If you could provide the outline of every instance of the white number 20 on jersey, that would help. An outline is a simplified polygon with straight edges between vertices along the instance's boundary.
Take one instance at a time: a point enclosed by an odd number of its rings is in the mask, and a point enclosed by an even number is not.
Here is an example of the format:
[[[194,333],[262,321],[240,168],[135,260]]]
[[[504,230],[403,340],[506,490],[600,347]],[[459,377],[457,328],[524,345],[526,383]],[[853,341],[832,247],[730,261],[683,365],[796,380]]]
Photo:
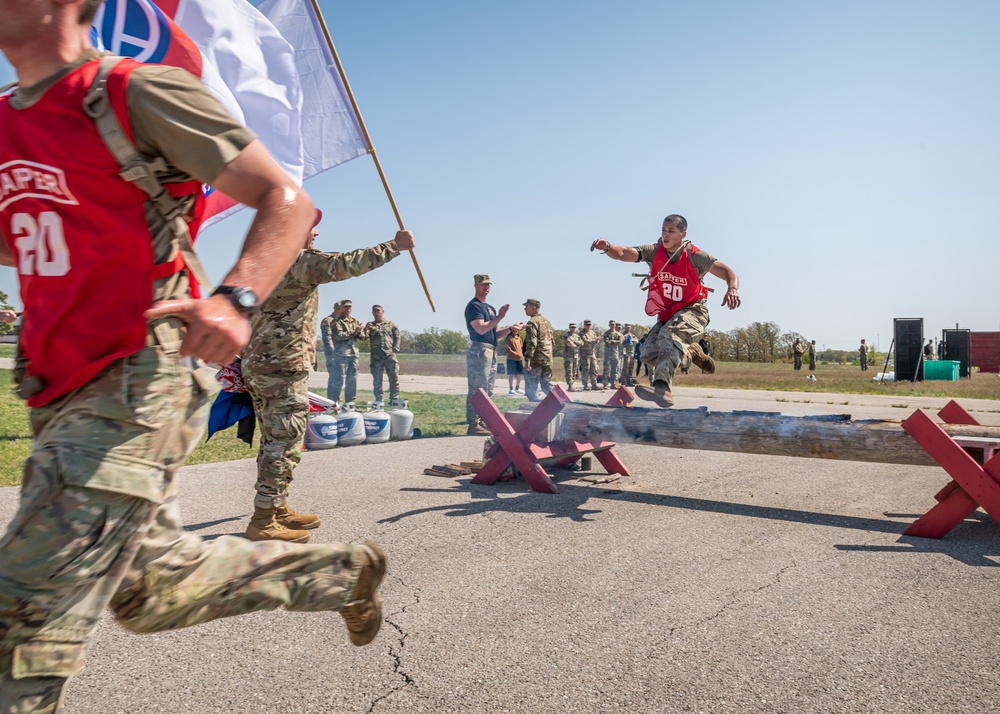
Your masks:
[[[41,212],[36,219],[28,213],[17,213],[12,216],[11,229],[19,255],[19,271],[21,275],[60,276],[67,274],[70,269],[70,256],[65,240],[62,220],[56,212]]]
[[[669,283],[663,283],[663,294],[666,299],[676,301],[682,300],[683,296],[682,286]]]

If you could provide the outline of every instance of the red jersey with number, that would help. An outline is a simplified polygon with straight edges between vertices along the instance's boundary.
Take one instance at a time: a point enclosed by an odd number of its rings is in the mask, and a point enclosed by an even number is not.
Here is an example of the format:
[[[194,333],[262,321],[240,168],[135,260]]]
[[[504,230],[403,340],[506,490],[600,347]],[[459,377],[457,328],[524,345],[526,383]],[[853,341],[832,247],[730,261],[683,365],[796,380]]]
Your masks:
[[[691,243],[687,250],[682,250],[678,260],[671,265],[669,255],[661,241],[655,253],[652,263],[645,310],[647,315],[657,316],[660,321],[666,321],[680,310],[707,297],[708,291],[704,286],[690,258],[700,250]]]
[[[145,344],[147,327],[143,312],[152,305],[154,279],[170,273],[153,267],[152,237],[144,213],[145,192],[119,177],[120,167],[81,105],[100,64],[97,60],[82,65],[54,84],[33,106],[15,110],[7,97],[0,98],[0,231],[15,256],[25,314],[20,340],[22,352],[29,362],[28,374],[42,379],[45,389],[28,400],[30,407],[41,406],[87,383],[114,360],[139,351]],[[108,98],[127,134],[132,139],[125,102],[127,81],[138,63],[122,59],[114,69],[107,83]]]

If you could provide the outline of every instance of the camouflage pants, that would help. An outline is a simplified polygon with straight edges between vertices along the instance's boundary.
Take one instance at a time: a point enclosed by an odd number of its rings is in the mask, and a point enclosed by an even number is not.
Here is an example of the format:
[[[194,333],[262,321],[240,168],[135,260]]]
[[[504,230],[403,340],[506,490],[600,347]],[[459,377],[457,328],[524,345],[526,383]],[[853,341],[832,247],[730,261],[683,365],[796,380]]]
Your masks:
[[[31,413],[35,449],[25,464],[19,508],[0,543],[0,713],[54,713],[60,706],[66,681],[81,671],[85,649],[104,609],[110,606],[120,624],[135,632],[156,632],[180,628],[228,616],[281,607],[302,611],[339,610],[348,602],[362,565],[362,555],[349,545],[303,545],[252,541],[227,535],[209,542],[183,530],[177,502],[176,470],[202,436],[207,415],[209,381],[193,373],[187,360],[177,358],[175,343],[168,348],[150,347],[112,364],[84,387]]]
[[[309,407],[307,383],[308,371],[273,372],[268,374],[258,374],[252,370],[244,369],[243,376],[252,397],[260,431],[260,446],[257,459],[257,472],[255,507],[267,508],[284,506],[288,495],[294,469],[301,460],[302,443],[307,425]]]
[[[611,351],[611,354],[605,354],[603,366],[604,370],[604,382],[605,386],[613,386],[618,380],[620,373],[620,361],[617,351]]]
[[[580,371],[581,377],[581,381],[584,387],[597,388],[597,383],[598,365],[596,355],[592,353],[587,355],[581,355]]]
[[[530,371],[526,369],[524,373],[525,383],[525,397],[530,401],[537,401],[541,399],[551,391],[552,366],[550,364],[538,365],[532,363]]]
[[[794,361],[794,370],[801,370],[803,361],[802,354],[798,353],[795,354],[793,359]]]
[[[342,389],[345,403],[352,403],[356,400],[357,384],[357,375],[358,357],[336,355],[327,358],[328,381],[327,394],[328,399],[339,402]]]
[[[681,365],[690,366],[689,346],[697,341],[704,332],[709,322],[709,315],[706,303],[702,301],[676,312],[667,322],[658,321],[648,334],[640,355],[641,361],[652,368],[651,382],[663,381],[670,385],[676,369]]]
[[[496,374],[496,351],[495,346],[477,342],[472,342],[467,353],[467,371],[468,389],[466,405],[466,416],[467,424],[471,425],[477,423],[479,417],[472,405],[471,400],[472,395],[481,387],[492,397]]]
[[[370,369],[373,379],[374,402],[383,402],[383,371],[388,378],[390,401],[398,399],[400,393],[399,386],[398,359],[393,355],[378,357],[372,355],[370,362]]]
[[[573,353],[568,355],[564,355],[564,365],[565,379],[568,385],[572,386],[573,382],[579,378],[580,370],[580,363],[579,354]]]
[[[626,384],[634,377],[635,367],[634,346],[626,346],[625,352],[622,359],[621,374],[621,382]]]

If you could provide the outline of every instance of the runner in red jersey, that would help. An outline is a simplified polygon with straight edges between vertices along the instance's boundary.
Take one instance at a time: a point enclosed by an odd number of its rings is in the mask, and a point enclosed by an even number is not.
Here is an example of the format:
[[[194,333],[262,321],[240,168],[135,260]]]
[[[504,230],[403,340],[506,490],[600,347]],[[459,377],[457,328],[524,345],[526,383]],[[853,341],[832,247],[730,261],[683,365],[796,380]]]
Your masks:
[[[246,345],[251,331],[245,307],[268,296],[301,250],[315,213],[311,200],[276,164],[258,139],[232,119],[199,81],[183,70],[121,62],[111,71],[106,96],[136,149],[156,165],[160,183],[206,182],[237,201],[258,209],[236,263],[212,298],[192,300],[186,275],[170,262],[180,242],[159,210],[125,179],[81,101],[102,58],[90,45],[89,31],[99,0],[0,0],[0,49],[16,71],[20,86],[0,103],[0,264],[18,268],[24,306],[24,335],[32,406],[33,452],[25,464],[19,508],[0,542],[0,712],[57,712],[68,679],[81,671],[86,646],[106,608],[132,632],[158,632],[252,611],[273,609],[341,611],[353,643],[365,644],[376,635],[382,620],[377,590],[385,573],[385,556],[376,545],[253,543],[242,538],[203,539],[184,530],[178,508],[176,472],[203,434],[211,385],[195,358],[226,364]]]
[[[665,407],[673,406],[671,384],[676,368],[689,360],[710,373],[715,371],[714,360],[703,352],[698,342],[710,321],[706,300],[709,290],[701,281],[708,272],[726,281],[728,288],[721,304],[735,310],[741,303],[738,293],[739,278],[731,268],[686,240],[687,222],[681,215],[671,214],[664,219],[658,244],[629,247],[615,245],[601,238],[592,243],[591,250],[599,250],[616,260],[632,263],[643,261],[650,265],[650,278],[645,309],[647,314],[657,317],[657,321],[646,337],[639,359],[652,368],[650,388],[640,384],[636,389],[637,397]]]

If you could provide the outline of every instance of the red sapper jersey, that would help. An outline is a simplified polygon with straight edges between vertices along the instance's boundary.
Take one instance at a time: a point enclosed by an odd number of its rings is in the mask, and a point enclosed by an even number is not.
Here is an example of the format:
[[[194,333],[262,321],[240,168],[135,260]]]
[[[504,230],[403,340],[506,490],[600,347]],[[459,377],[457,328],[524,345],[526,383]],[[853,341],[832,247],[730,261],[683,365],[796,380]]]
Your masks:
[[[48,90],[33,107],[14,110],[6,97],[0,99],[0,230],[15,256],[25,314],[20,339],[22,352],[29,361],[28,375],[40,377],[46,387],[27,401],[30,407],[42,406],[88,382],[112,361],[136,352],[145,345],[147,323],[142,313],[152,305],[154,279],[176,273],[183,265],[182,261],[154,267],[151,235],[144,216],[145,193],[118,176],[120,168],[98,132],[94,121],[83,113],[82,103],[100,64],[96,59],[74,70]],[[127,81],[138,63],[122,59],[110,75],[107,87],[110,102],[131,141],[132,135],[125,103]]]
[[[703,285],[697,272],[689,257],[700,250],[691,243],[689,250],[683,250],[676,263],[671,264],[665,246],[660,242],[655,253],[651,268],[645,311],[647,315],[657,316],[660,321],[666,321],[681,309],[707,297],[708,291]]]

